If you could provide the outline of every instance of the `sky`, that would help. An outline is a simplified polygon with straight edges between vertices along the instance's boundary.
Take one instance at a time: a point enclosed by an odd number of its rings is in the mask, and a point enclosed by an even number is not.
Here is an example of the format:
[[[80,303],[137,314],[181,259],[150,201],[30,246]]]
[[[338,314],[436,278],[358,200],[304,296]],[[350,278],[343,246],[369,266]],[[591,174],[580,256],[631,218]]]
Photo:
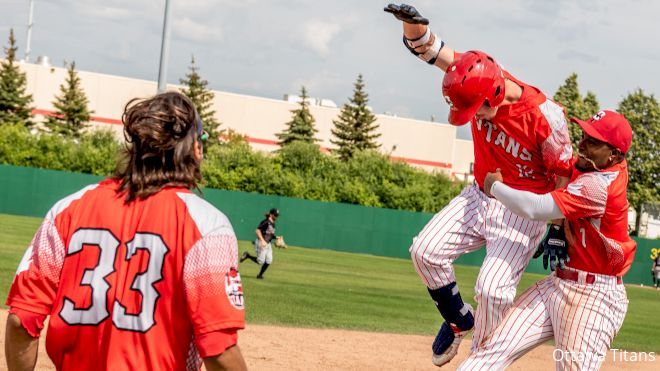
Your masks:
[[[358,75],[362,73],[370,105],[376,113],[388,113],[403,117],[446,122],[448,108],[441,95],[442,71],[426,64],[409,53],[401,43],[402,23],[382,10],[388,1],[364,0],[169,0],[172,7],[172,30],[167,81],[174,84],[187,73],[193,54],[203,79],[208,80],[210,89],[277,99],[287,94],[297,94],[304,85],[310,96],[329,99],[340,105],[347,103]],[[581,94],[590,91],[596,94],[602,108],[615,108],[626,95],[639,88],[648,94],[660,95],[660,21],[660,1],[648,0],[420,0],[411,2],[431,23],[431,28],[451,47],[460,51],[479,49],[490,54],[517,78],[539,88],[551,97],[571,73],[577,73]],[[63,66],[64,61],[76,61],[76,69],[157,81],[165,0],[34,0],[34,24],[32,32],[31,62],[41,55],[49,56],[53,66]],[[6,47],[10,27],[15,30],[21,59],[25,51],[29,0],[0,0],[0,42]],[[470,137],[466,126],[459,129],[459,137]]]

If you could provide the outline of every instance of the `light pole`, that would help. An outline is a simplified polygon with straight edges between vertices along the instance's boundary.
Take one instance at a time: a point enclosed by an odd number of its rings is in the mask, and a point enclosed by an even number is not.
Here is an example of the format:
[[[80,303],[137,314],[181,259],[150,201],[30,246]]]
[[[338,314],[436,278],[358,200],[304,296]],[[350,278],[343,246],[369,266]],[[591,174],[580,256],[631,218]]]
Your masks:
[[[24,58],[25,62],[29,62],[30,53],[31,51],[31,37],[33,22],[33,20],[34,0],[30,0],[29,3],[29,13],[27,29],[26,45],[25,56]]]
[[[170,28],[169,21],[171,13],[170,0],[166,0],[165,5],[165,10],[163,28],[161,47],[160,64],[159,68],[158,83],[158,93],[162,93],[166,91],[167,79],[167,71],[169,55],[169,48]]]

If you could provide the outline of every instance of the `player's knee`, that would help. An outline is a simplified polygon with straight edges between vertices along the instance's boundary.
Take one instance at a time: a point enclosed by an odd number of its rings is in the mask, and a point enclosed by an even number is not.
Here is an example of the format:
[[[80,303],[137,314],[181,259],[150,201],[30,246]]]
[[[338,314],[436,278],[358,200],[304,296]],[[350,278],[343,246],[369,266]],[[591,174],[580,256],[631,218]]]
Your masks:
[[[419,248],[421,247],[419,238],[415,237],[409,249],[409,251],[412,261],[417,265],[421,265],[419,264],[423,262],[424,258],[423,259],[425,249],[423,248]]]
[[[495,302],[499,305],[509,305],[513,303],[515,296],[515,286],[512,287],[508,285],[498,284],[496,279],[487,277],[483,279],[480,277],[477,281],[475,289],[475,300],[479,303],[489,302],[491,303]]]
[[[413,238],[413,241],[409,248],[409,253],[413,256],[417,254],[419,250],[421,239],[417,236]]]
[[[431,253],[433,250],[428,244],[423,242],[423,239],[417,237],[413,239],[413,244],[410,246],[409,251],[412,259],[417,265],[426,266],[430,265],[434,265],[431,259]]]
[[[418,249],[414,250],[411,250],[411,259],[416,267],[431,267],[445,271],[451,271],[453,259],[449,258],[445,258],[437,254],[433,254],[429,251],[424,249]]]

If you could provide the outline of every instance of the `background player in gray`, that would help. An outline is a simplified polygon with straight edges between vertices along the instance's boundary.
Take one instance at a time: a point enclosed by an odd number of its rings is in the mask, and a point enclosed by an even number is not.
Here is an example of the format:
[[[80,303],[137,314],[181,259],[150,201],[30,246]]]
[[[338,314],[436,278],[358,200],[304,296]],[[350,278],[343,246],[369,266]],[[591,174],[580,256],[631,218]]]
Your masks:
[[[263,275],[272,262],[273,258],[271,242],[276,239],[275,230],[275,222],[279,216],[279,210],[273,207],[269,212],[265,214],[265,219],[260,222],[255,232],[257,237],[254,242],[256,256],[253,256],[246,251],[242,255],[240,261],[242,262],[249,259],[258,264],[262,265],[261,269],[257,277],[259,279],[263,279]]]
[[[653,262],[653,266],[651,270],[653,279],[653,282],[656,288],[656,289],[660,289],[660,254],[657,254]]]

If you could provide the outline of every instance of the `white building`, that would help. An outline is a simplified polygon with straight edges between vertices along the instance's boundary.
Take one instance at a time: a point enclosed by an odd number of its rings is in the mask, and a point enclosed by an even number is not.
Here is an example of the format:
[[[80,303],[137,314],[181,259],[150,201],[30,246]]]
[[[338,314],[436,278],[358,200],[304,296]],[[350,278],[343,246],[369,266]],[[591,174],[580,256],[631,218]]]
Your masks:
[[[381,150],[390,153],[391,157],[428,170],[441,171],[463,180],[469,173],[473,160],[473,141],[457,139],[455,126],[380,114],[376,114],[379,126]],[[259,150],[270,151],[278,148],[275,134],[282,131],[291,117],[291,111],[298,107],[296,96],[287,95],[284,100],[279,100],[215,91],[214,109],[224,128],[230,128],[246,136],[252,147]],[[82,86],[90,101],[89,109],[93,110],[93,125],[112,128],[122,139],[121,115],[126,104],[132,98],[153,96],[157,90],[156,82],[83,71],[78,71]],[[52,102],[59,93],[59,87],[66,79],[66,69],[51,66],[25,63],[20,65],[27,76],[29,94],[33,95],[36,115],[47,115],[53,112]],[[322,148],[329,149],[334,146],[330,143],[332,123],[341,109],[331,100],[315,98],[310,110],[315,119],[315,123]],[[169,84],[168,89],[177,90],[179,86]]]

